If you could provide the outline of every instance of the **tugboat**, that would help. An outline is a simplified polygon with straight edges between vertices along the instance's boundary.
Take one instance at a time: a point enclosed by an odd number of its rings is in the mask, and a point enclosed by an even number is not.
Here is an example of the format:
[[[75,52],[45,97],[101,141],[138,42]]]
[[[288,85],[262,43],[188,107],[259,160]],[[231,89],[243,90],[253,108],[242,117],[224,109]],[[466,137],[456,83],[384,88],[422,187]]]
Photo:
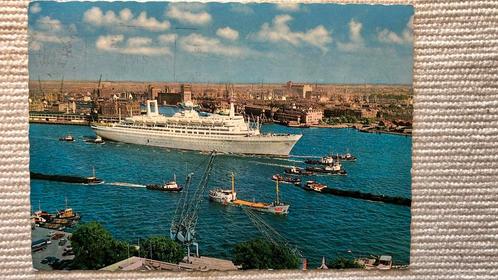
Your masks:
[[[307,181],[304,187],[303,187],[305,190],[319,192],[323,192],[323,190],[327,188],[327,186],[323,184],[318,183],[314,181]]]
[[[357,159],[357,158],[348,152],[349,153],[343,154],[338,154],[334,156],[335,155],[331,156],[336,160],[347,161],[356,161]]]
[[[174,177],[172,181],[167,182],[163,184],[152,184],[146,185],[146,188],[150,190],[155,190],[171,192],[178,192],[182,191],[183,187],[182,186],[177,184],[176,179],[176,175],[174,175]]]
[[[231,179],[231,190],[223,189],[219,188],[209,191],[209,200],[220,203],[224,205],[231,205],[243,207],[247,207],[257,211],[264,212],[272,213],[278,215],[284,215],[288,214],[289,205],[284,203],[280,201],[279,194],[278,181],[276,181],[276,199],[273,203],[256,202],[252,202],[244,200],[238,199],[236,196],[234,179],[234,175],[232,172]]]
[[[59,138],[59,142],[60,141],[72,142],[75,141],[74,137],[71,135],[66,135],[64,136]]]
[[[277,175],[273,175],[272,178],[273,181],[278,181],[284,183],[294,184],[297,185],[301,183],[301,179],[300,178],[292,177],[288,176],[288,177],[281,176],[280,174],[275,174]]]
[[[296,175],[307,176],[313,175],[313,172],[309,171],[307,171],[304,169],[298,167],[292,166],[291,168],[287,168],[285,169],[285,173],[290,174]]]
[[[96,177],[95,168],[95,167],[92,168],[93,172],[93,175],[84,179],[86,179],[84,183],[87,184],[100,184],[104,182],[102,179]]]
[[[74,212],[72,208],[68,208],[67,203],[67,196],[65,199],[65,208],[66,209],[57,211],[56,218],[59,219],[66,219],[74,221],[80,220],[81,217],[80,216],[78,213]]]
[[[318,173],[323,173],[331,175],[340,175],[344,176],[348,174],[347,173],[343,168],[342,170],[342,165],[337,161],[336,160],[333,164],[324,166],[325,167],[317,167],[315,166],[306,168],[307,171]]]
[[[335,160],[334,160],[333,156],[325,156],[319,159],[318,160],[314,159],[305,160],[306,165],[307,164],[320,165],[328,165],[333,164]]]

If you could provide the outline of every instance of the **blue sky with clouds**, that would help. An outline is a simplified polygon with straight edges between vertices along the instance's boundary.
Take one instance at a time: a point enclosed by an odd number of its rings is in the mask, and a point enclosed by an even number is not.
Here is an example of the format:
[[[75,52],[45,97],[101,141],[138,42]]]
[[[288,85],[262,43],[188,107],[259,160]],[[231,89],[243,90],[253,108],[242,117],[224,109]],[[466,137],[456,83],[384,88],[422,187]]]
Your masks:
[[[409,6],[311,4],[292,4],[284,5],[268,4],[176,3],[154,2],[143,3],[131,2],[34,2],[29,5],[29,68],[31,79],[60,79],[63,75],[66,80],[96,80],[101,73],[106,80],[161,81],[214,82],[249,82],[262,83],[293,81],[328,83],[387,83],[408,84],[412,83],[412,22],[413,8]]]

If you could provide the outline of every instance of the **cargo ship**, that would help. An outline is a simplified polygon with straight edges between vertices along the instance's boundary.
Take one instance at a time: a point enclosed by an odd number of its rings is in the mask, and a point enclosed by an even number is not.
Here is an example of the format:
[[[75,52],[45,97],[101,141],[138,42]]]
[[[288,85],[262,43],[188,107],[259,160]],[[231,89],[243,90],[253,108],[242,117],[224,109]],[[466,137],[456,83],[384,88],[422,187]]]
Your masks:
[[[234,175],[232,172],[231,179],[231,189],[223,189],[219,188],[209,191],[209,200],[220,203],[224,205],[230,205],[243,207],[247,207],[254,210],[262,212],[266,212],[278,215],[284,215],[288,214],[289,205],[281,202],[279,197],[279,193],[278,180],[276,183],[276,200],[271,203],[258,202],[254,202],[238,199],[235,190],[235,182]]]
[[[196,111],[191,108],[186,108],[170,117],[159,114],[157,100],[147,100],[146,104],[147,108],[146,114],[138,116],[129,117],[117,123],[92,123],[91,127],[97,135],[105,139],[134,144],[154,146],[184,150],[191,150],[205,152],[217,151],[219,153],[261,155],[287,157],[294,146],[302,136],[301,134],[264,134],[260,132],[260,125],[246,122],[243,116],[235,115],[234,103],[230,102],[230,110],[228,116],[213,114],[202,116]]]

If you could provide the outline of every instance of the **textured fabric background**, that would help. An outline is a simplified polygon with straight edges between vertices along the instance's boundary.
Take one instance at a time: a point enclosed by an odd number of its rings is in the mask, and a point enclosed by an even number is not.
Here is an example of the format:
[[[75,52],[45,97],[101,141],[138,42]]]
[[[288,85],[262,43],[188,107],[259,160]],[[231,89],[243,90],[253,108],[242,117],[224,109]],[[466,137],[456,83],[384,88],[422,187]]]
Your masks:
[[[498,55],[498,1],[416,1],[414,27],[415,32],[414,55],[415,122],[413,141],[413,186],[411,265],[409,270],[381,272],[365,271],[308,271],[213,273],[105,273],[89,272],[54,273],[33,271],[31,262],[30,237],[28,111],[27,0],[1,0],[0,5],[0,272],[0,279],[136,279],[169,277],[190,279],[208,276],[229,279],[299,279],[303,278],[374,279],[498,279]],[[376,3],[408,3],[402,2],[384,1]]]

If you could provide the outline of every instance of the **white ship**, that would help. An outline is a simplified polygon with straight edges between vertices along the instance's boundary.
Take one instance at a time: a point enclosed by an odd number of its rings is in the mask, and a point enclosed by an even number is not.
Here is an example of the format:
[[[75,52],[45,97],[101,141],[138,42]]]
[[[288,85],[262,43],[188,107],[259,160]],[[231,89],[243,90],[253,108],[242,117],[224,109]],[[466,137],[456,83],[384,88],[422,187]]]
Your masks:
[[[233,103],[230,104],[230,111],[228,116],[224,116],[213,114],[206,116],[201,116],[194,109],[187,109],[176,113],[170,117],[159,114],[157,100],[147,100],[147,114],[129,117],[117,123],[93,123],[92,127],[98,136],[106,139],[128,143],[163,147],[186,150],[191,150],[209,152],[213,150],[222,153],[288,156],[293,147],[303,135],[291,134],[260,134],[259,125],[253,127],[240,116],[236,116]]]

